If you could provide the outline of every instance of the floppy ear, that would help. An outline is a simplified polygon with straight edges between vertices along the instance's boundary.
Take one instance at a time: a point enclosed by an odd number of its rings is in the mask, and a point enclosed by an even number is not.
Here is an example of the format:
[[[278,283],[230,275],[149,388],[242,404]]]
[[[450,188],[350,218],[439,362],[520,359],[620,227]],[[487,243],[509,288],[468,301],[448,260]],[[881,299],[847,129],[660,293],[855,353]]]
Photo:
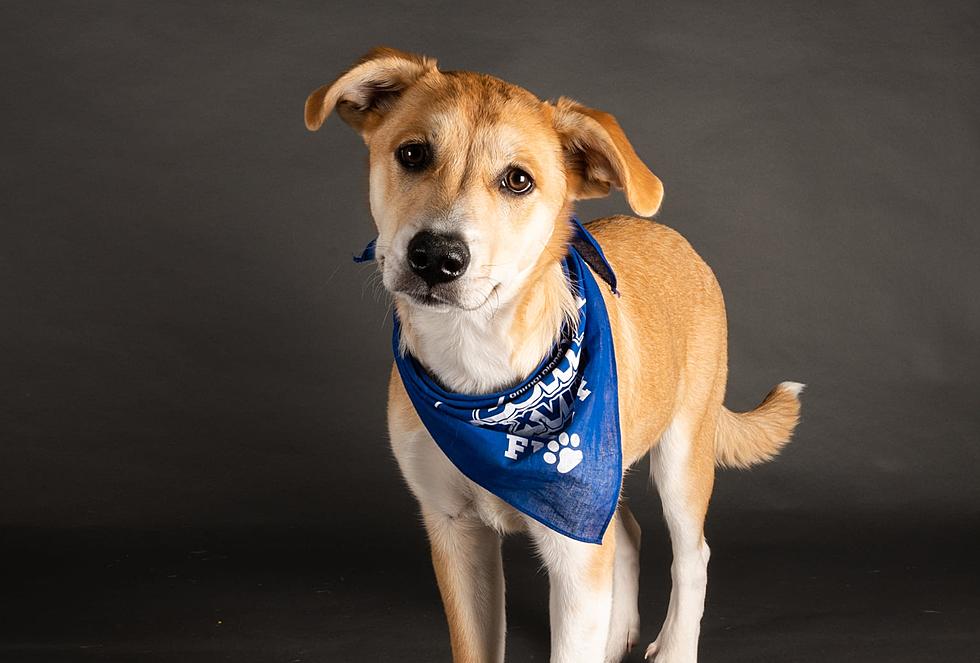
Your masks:
[[[584,106],[568,98],[562,97],[556,103],[553,118],[554,125],[561,138],[572,197],[576,199],[606,196],[612,186],[623,189],[631,208],[639,216],[653,216],[659,208],[663,197],[663,184],[638,157],[615,118],[610,114]]]
[[[371,131],[401,93],[428,72],[437,70],[435,60],[424,56],[416,55],[385,47],[378,47],[371,51],[357,62],[354,67],[342,75],[332,83],[316,90],[308,97],[305,107],[305,124],[310,131],[317,131],[334,108],[343,120],[364,136]]]

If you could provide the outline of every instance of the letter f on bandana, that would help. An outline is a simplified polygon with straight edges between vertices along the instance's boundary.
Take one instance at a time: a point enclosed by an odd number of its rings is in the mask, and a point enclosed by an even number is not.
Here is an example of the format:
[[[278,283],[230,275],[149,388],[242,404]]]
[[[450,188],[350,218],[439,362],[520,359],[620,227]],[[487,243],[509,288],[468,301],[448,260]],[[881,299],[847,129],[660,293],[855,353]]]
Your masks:
[[[515,508],[561,534],[584,542],[599,543],[617,506],[621,484],[622,468],[616,367],[609,321],[603,298],[589,265],[615,289],[615,276],[594,238],[573,218],[577,233],[563,265],[578,300],[579,322],[574,329],[566,327],[563,340],[529,378],[511,390],[488,395],[472,396],[447,392],[437,385],[413,357],[399,353],[400,326],[396,316],[393,337],[394,360],[407,392],[424,425],[442,451],[464,475]]]

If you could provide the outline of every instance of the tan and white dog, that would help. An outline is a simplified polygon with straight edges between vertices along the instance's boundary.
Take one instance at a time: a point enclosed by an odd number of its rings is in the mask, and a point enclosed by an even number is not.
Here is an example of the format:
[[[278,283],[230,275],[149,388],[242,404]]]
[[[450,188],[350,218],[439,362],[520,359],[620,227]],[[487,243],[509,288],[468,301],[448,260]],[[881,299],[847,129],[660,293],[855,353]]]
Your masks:
[[[312,92],[305,104],[305,125],[316,131],[333,110],[362,136],[370,153],[370,206],[378,229],[377,256],[385,287],[393,294],[405,348],[448,390],[470,394],[491,393],[523,381],[552,349],[575,304],[561,265],[570,238],[572,202],[622,188],[633,212],[646,218],[658,212],[663,193],[661,181],[641,162],[614,117],[563,97],[551,104],[514,85],[480,73],[439,70],[433,59],[378,47],[332,83]],[[709,553],[702,531],[716,464],[742,468],[773,457],[788,440],[798,420],[800,383],[781,382],[753,412],[733,413],[723,406],[727,369],[726,315],[721,290],[711,270],[680,235],[661,224],[620,215],[588,224],[618,275],[620,298],[604,291],[617,360],[624,469],[649,453],[652,476],[660,495],[673,549],[672,587],[666,621],[645,655],[658,663],[693,663],[696,659]],[[550,582],[552,663],[619,661],[635,643],[639,630],[637,598],[640,527],[625,504],[621,504],[600,545],[576,542],[529,519],[462,475],[428,436],[394,368],[390,378],[388,416],[391,445],[405,479],[420,504],[448,623],[454,662],[498,662],[504,659],[505,621],[501,534],[526,531],[547,568]]]

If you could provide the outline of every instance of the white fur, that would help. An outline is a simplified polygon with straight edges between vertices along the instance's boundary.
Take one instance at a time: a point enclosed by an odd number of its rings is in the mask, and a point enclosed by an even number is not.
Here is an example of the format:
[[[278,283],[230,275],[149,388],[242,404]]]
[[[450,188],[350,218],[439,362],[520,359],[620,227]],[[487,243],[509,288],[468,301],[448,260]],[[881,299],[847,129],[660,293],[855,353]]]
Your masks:
[[[703,537],[703,520],[700,514],[692,513],[689,505],[687,464],[689,460],[691,444],[690,432],[684,422],[675,419],[664,433],[659,442],[651,451],[651,472],[661,498],[664,516],[670,533],[673,555],[671,571],[672,587],[666,619],[657,638],[648,648],[645,655],[658,663],[696,663],[698,642],[707,581],[707,566],[711,551]]]
[[[536,522],[529,521],[529,531],[549,574],[550,592],[549,605],[551,624],[551,663],[592,663],[604,661],[613,605],[613,583],[597,586],[589,580],[590,557],[595,553],[595,545],[576,541],[555,532]]]
[[[403,477],[420,504],[424,513],[443,516],[447,518],[471,524],[477,522],[501,534],[516,532],[524,528],[523,517],[514,509],[488,491],[469,480],[454,466],[426,431],[405,434],[392,430],[392,448]]]
[[[802,383],[790,381],[783,381],[778,386],[782,389],[789,392],[795,396],[799,396],[802,392],[806,385]]]
[[[639,538],[635,539],[624,522],[625,518],[633,518],[621,508],[615,520],[615,553],[613,591],[613,606],[604,662],[609,663],[619,663],[635,643],[639,634],[640,622],[638,607],[639,575]]]
[[[473,311],[435,310],[411,305],[408,309],[408,319],[414,338],[414,343],[408,350],[447,387],[460,393],[488,393],[519,381],[523,378],[510,363],[512,349],[507,332],[513,318],[513,311],[510,306],[501,310]]]
[[[516,313],[514,301],[491,298],[485,306],[471,311],[420,306],[405,299],[406,322],[412,333],[403,335],[404,348],[417,358],[444,385],[454,391],[474,394],[494,392],[521,381],[532,372],[548,353],[559,336],[563,320],[577,320],[576,303],[569,289],[561,291],[568,294],[561,302],[555,318],[532,330],[516,348],[508,333]],[[548,278],[566,280],[560,266],[556,264],[551,269]]]

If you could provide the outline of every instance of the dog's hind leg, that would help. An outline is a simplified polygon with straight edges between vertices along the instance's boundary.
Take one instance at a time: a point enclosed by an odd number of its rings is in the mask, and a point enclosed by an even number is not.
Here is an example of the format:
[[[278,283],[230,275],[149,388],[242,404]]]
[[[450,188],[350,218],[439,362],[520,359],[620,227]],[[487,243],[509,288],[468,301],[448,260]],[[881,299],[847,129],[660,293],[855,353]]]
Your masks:
[[[672,585],[667,615],[658,638],[647,648],[646,657],[658,663],[696,663],[700,623],[703,612],[710,552],[703,534],[703,526],[714,477],[714,438],[717,415],[708,415],[697,422],[697,430],[690,431],[683,421],[675,418],[651,452],[651,472],[661,498],[664,516],[670,533],[673,555],[671,570]]]

